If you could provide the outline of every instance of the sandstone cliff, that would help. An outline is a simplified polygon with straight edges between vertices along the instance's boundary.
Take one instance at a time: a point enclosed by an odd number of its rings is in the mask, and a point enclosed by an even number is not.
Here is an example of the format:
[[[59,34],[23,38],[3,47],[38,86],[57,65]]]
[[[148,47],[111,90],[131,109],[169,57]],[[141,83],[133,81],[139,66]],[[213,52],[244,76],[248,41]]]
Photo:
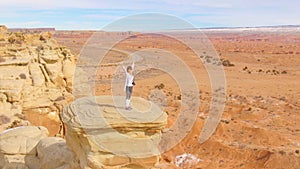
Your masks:
[[[61,109],[62,105],[72,100],[71,91],[72,93],[72,80],[75,67],[75,61],[74,57],[68,49],[60,45],[52,38],[50,33],[31,34],[18,32],[8,32],[6,26],[0,26],[0,105],[2,112],[0,118],[0,131],[10,127],[21,125],[28,125],[29,122],[25,121],[24,113],[29,112],[34,113],[34,112],[47,115],[47,114],[51,113],[52,118],[57,120],[58,118],[59,109]]]

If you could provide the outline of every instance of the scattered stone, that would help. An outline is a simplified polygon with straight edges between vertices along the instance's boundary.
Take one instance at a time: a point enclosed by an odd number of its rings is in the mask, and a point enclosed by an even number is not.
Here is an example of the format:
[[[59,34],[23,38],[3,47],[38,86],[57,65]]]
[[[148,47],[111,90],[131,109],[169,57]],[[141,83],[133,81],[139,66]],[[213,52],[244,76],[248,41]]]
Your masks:
[[[177,167],[184,168],[195,168],[197,164],[198,164],[204,160],[201,159],[196,157],[195,155],[191,154],[184,153],[184,154],[176,156],[175,159],[175,164]]]
[[[236,66],[228,60],[222,60],[222,65],[226,67],[229,67]]]
[[[23,73],[22,73],[19,75],[21,79],[26,79],[26,75]]]

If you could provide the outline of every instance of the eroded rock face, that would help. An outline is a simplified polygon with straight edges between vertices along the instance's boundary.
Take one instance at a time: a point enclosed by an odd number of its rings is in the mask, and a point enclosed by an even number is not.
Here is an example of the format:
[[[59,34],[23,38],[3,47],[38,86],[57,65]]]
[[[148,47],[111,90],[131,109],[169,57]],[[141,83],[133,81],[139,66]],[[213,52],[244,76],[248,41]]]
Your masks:
[[[123,108],[124,97],[117,96],[113,98],[110,96],[101,96],[97,97],[86,97],[78,99],[68,106],[64,108],[62,115],[62,119],[67,128],[66,138],[67,144],[74,153],[76,162],[71,165],[83,168],[90,168],[94,169],[107,168],[151,168],[159,161],[159,153],[158,147],[161,136],[161,132],[164,128],[167,122],[167,115],[156,105],[143,99],[133,97],[132,102],[133,110],[128,111]]]
[[[39,126],[40,127],[32,126],[27,126],[25,127],[20,127],[12,129],[6,131],[0,135],[0,168],[22,168],[40,169],[39,160],[37,156],[36,157],[37,151],[36,147],[40,140],[48,136],[48,131],[46,128]]]
[[[58,113],[61,106],[62,100],[71,100],[72,94],[72,80],[75,68],[75,58],[68,49],[60,45],[51,37],[51,33],[45,32],[39,34],[16,32],[8,32],[6,26],[0,26],[0,94],[1,98],[0,100],[1,113],[10,119],[0,125],[0,131],[2,131],[10,126],[14,122],[20,124],[22,120],[14,115],[17,114],[23,114],[27,112],[36,112],[44,114],[55,113],[58,117]]]
[[[7,32],[7,27],[4,25],[0,25],[0,33],[5,32]]]
[[[72,152],[67,148],[66,142],[64,139],[56,137],[50,137],[40,140],[40,141],[37,146],[38,157],[40,160],[40,167],[43,169],[54,169],[58,168],[63,169],[70,169],[70,164],[73,158]]]
[[[66,169],[70,169],[70,164],[73,159],[72,153],[67,147],[65,139],[54,137],[48,137],[48,131],[45,127],[39,126],[22,126],[24,127],[19,127],[8,130],[0,134],[0,168],[7,169]]]

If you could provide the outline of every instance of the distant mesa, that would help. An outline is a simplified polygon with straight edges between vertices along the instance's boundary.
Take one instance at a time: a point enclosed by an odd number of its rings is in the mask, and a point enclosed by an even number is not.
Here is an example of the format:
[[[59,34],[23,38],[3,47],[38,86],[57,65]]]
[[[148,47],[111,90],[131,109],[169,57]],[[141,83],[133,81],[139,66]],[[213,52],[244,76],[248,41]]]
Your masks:
[[[9,28],[8,31],[11,32],[21,32],[34,33],[49,32],[54,32],[56,31],[55,28]]]

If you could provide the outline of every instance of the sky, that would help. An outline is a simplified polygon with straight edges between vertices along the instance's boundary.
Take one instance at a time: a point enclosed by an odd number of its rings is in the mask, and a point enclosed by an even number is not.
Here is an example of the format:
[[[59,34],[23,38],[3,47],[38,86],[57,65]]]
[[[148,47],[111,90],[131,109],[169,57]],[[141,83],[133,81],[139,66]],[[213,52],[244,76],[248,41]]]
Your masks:
[[[5,25],[11,28],[20,28],[53,27],[59,30],[100,30],[107,25],[119,19],[129,16],[146,13],[154,13],[171,15],[187,22],[198,28],[223,27],[244,27],[265,26],[288,25],[300,25],[300,12],[299,8],[300,4],[300,0],[224,0],[134,0],[45,0],[0,0],[0,25]]]

